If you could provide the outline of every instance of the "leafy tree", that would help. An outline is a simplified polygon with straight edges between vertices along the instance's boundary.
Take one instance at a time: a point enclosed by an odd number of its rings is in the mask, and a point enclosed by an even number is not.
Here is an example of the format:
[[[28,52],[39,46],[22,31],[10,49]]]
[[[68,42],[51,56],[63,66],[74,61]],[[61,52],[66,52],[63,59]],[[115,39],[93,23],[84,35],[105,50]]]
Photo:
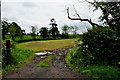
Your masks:
[[[65,25],[62,27],[62,32],[63,30],[62,35],[63,38],[68,38],[69,26]]]
[[[70,30],[75,36],[77,33],[78,27],[76,26],[70,26]]]
[[[120,9],[119,11],[120,6],[120,2],[100,2],[94,1],[96,2],[88,2],[91,4],[95,7],[95,11],[96,10],[100,9],[102,11],[102,15],[98,18],[102,19],[100,20],[105,22],[104,23],[108,25],[110,27],[115,30],[120,30],[120,26],[119,28],[120,22]]]
[[[5,20],[4,20],[0,23],[2,23],[2,39],[5,40],[5,33],[6,35],[9,31],[10,23],[9,23]]]
[[[57,27],[51,27],[51,30],[50,28],[49,33],[53,36],[51,37],[55,38],[59,36],[59,31]]]
[[[68,34],[69,28],[70,27],[66,25],[65,24],[62,28],[63,33]]]
[[[51,24],[50,22],[51,28],[49,31],[53,38],[57,38],[55,37],[59,36],[59,30],[58,30],[56,22],[54,18],[50,20]]]
[[[10,26],[9,31],[11,35],[13,41],[15,37],[18,36],[22,39],[23,38],[21,28],[17,23],[13,22],[10,24]]]
[[[104,22],[104,24],[108,25],[108,27],[109,27],[116,31],[116,36],[115,34],[116,40],[119,40],[120,38],[120,25],[119,27],[120,23],[120,1],[118,2],[100,2],[94,1],[96,2],[88,2],[91,4],[95,7],[95,11],[96,10],[100,9],[102,12],[102,14],[99,18],[100,20]]]
[[[39,32],[42,37],[45,38],[49,36],[48,29],[46,27],[42,27]]]
[[[76,26],[70,26],[69,29],[71,33],[72,31],[73,37],[76,37],[78,29],[78,27]]]
[[[31,35],[34,40],[36,35],[37,34],[35,34],[36,32],[36,28],[33,26],[31,26]]]

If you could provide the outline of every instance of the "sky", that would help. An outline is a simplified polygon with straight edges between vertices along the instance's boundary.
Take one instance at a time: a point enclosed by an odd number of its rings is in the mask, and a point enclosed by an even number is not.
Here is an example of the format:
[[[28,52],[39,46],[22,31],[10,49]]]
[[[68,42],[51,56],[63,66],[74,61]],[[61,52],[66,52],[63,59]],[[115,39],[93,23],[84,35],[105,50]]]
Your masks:
[[[82,22],[74,20],[70,20],[68,19],[66,10],[69,6],[70,10],[70,16],[73,17],[78,17],[73,14],[75,13],[74,9],[75,7],[77,11],[81,17],[81,18],[85,18],[92,19],[93,22],[99,23],[99,21],[98,17],[103,13],[99,10],[93,12],[93,7],[89,4],[86,2],[82,0],[2,0],[1,13],[1,17],[3,18],[7,18],[8,22],[16,22],[21,28],[26,30],[27,34],[28,33],[31,31],[31,27],[29,26],[37,26],[38,30],[39,29],[42,27],[47,27],[48,29],[52,26],[49,25],[50,21],[50,19],[55,18],[57,25],[58,23],[58,28],[62,33],[62,26],[66,25],[71,26],[78,26],[79,28],[78,33],[82,33],[86,31],[86,27],[87,28],[92,26],[87,22]],[[89,0],[91,1],[93,0]]]

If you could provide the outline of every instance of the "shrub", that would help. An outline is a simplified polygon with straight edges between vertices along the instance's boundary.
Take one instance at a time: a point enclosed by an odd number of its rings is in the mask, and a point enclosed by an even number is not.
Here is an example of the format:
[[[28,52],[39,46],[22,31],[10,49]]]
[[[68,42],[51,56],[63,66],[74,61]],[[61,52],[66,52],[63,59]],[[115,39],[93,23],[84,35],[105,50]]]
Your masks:
[[[78,42],[82,41],[82,44],[78,44],[77,46],[79,47],[73,50],[73,51],[69,53],[71,57],[70,61],[69,62],[74,64],[77,65],[84,64],[82,65],[94,64],[113,65],[117,65],[120,60],[119,55],[120,57],[120,47],[119,49],[120,45],[119,46],[120,42],[120,37],[119,37],[115,35],[119,32],[115,31],[111,30],[113,29],[107,28],[93,28],[92,30],[88,30],[88,32],[84,33],[80,40]]]

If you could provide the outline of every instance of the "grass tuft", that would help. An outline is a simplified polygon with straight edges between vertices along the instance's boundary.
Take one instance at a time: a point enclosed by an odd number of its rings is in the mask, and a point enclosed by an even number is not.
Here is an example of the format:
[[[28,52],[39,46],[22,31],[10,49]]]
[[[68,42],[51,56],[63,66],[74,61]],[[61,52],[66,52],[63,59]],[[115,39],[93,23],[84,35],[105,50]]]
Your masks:
[[[40,61],[37,65],[37,66],[42,67],[47,67],[51,66],[53,58],[54,58],[54,55],[48,55],[50,56],[46,56],[48,57]]]

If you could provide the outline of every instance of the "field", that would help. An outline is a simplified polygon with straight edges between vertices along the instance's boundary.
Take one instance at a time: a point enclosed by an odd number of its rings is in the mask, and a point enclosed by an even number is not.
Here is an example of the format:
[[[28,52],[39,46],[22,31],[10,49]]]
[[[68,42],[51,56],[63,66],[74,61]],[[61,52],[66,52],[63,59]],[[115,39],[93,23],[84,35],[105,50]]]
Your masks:
[[[54,40],[40,41],[34,41],[30,42],[20,43],[17,45],[17,47],[23,49],[27,49],[32,50],[36,52],[43,51],[48,51],[60,48],[73,47],[75,43],[73,42],[77,39],[64,39],[62,40]]]

